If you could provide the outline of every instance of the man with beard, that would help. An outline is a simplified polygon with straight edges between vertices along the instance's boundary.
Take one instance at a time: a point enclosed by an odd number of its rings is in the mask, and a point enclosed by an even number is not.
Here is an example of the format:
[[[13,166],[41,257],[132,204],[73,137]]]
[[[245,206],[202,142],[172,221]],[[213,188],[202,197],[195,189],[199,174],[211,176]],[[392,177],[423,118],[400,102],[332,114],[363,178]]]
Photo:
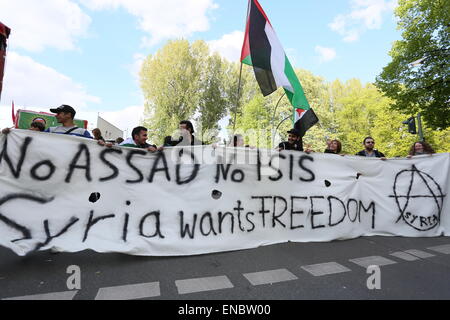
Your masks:
[[[370,157],[374,157],[379,158],[383,160],[387,159],[386,158],[384,154],[376,149],[374,149],[375,142],[373,138],[369,136],[363,140],[363,144],[365,148],[364,150],[359,151],[359,152],[355,154],[359,156]]]
[[[277,150],[279,151],[284,150],[288,150],[303,151],[303,144],[301,136],[300,138],[300,134],[295,128],[288,131],[287,130],[288,136],[288,141],[281,142],[278,147]]]

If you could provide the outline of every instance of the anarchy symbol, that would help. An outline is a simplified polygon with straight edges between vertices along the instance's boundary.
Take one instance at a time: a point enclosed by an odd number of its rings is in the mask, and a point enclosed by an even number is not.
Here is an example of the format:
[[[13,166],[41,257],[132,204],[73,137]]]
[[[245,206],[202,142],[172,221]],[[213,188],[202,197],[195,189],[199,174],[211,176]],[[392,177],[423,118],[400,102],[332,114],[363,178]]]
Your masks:
[[[445,195],[442,192],[440,185],[428,174],[419,170],[413,165],[411,170],[402,170],[396,175],[393,190],[394,195],[388,196],[394,198],[399,209],[400,215],[395,223],[397,223],[402,219],[410,226],[419,231],[426,231],[434,228],[440,224],[440,219]],[[414,206],[416,212],[410,212]]]

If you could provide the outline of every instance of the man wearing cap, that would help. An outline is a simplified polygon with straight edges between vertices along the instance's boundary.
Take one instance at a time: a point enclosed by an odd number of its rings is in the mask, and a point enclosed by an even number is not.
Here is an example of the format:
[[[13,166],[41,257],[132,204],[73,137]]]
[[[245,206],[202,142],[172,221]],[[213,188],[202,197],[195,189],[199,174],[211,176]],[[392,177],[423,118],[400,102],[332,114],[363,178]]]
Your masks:
[[[57,108],[50,109],[51,112],[56,114],[55,116],[58,122],[62,124],[62,126],[50,127],[44,131],[46,132],[72,135],[92,139],[92,137],[88,130],[81,128],[77,127],[73,121],[75,116],[76,112],[71,106],[67,105],[62,105]]]
[[[282,142],[279,145],[277,149],[279,151],[284,150],[288,150],[303,151],[303,147],[302,138],[300,137],[300,133],[295,128],[288,131],[287,130],[288,136],[288,141]]]

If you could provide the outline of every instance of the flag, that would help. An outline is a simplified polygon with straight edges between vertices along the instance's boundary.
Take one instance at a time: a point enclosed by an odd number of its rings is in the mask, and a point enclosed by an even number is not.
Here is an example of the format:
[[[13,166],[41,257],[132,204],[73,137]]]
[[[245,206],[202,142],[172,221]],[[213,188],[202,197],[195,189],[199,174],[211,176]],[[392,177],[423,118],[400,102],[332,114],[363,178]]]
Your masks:
[[[0,22],[0,99],[2,90],[3,82],[4,69],[6,52],[7,42],[7,40],[9,36],[11,29],[6,26]]]
[[[306,131],[319,120],[312,110],[307,100],[302,87],[288,59],[280,42],[277,37],[267,16],[260,5],[257,0],[249,0],[246,28],[244,37],[244,41],[241,53],[241,62],[253,67],[256,79],[263,95],[266,96],[276,91],[278,87],[283,87],[290,102],[293,107],[294,121],[294,127],[300,131],[304,135]]]
[[[14,125],[16,124],[16,120],[14,108],[14,101],[12,101],[12,121]]]
[[[301,137],[303,137],[308,129],[318,122],[319,120],[312,108],[306,110],[298,108],[294,108],[294,128],[298,130],[300,134]]]

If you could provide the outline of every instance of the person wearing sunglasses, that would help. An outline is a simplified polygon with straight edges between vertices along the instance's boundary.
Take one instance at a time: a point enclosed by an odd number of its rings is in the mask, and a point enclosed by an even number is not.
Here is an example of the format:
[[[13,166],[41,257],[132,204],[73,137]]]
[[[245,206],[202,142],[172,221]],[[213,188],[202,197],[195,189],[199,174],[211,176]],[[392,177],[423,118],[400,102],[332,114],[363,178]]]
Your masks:
[[[355,154],[358,156],[371,157],[381,158],[383,160],[387,159],[386,158],[384,154],[376,149],[374,149],[375,142],[373,138],[369,136],[363,140],[364,149]]]

